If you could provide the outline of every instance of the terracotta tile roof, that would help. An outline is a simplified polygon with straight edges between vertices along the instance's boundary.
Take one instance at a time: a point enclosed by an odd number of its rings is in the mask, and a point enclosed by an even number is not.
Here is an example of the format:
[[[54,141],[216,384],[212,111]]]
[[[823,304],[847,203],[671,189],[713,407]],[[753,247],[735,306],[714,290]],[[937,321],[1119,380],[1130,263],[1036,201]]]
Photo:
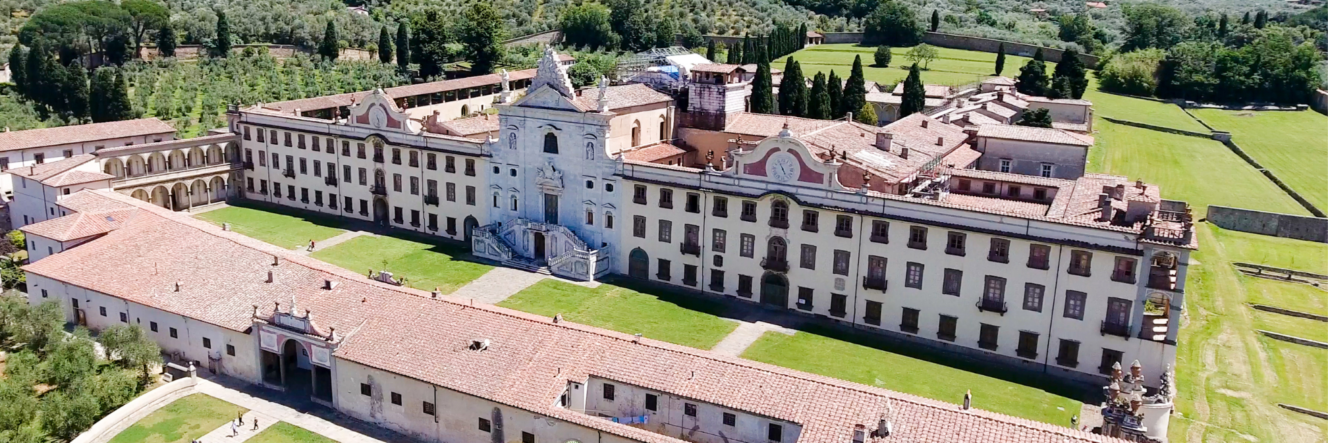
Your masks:
[[[942,201],[960,207],[974,209],[986,212],[999,212],[1017,215],[1036,216],[1046,216],[1050,205],[1023,201],[963,194],[950,193],[942,197]]]
[[[1085,136],[1089,131],[1089,127],[1088,123],[1057,122],[1052,122],[1053,128],[1059,129],[1067,131],[1080,133],[1081,136]]]
[[[672,97],[657,91],[644,84],[626,84],[628,85],[608,86],[607,91],[610,110],[620,109],[672,101]],[[575,99],[577,103],[592,110],[598,109],[599,88],[593,87],[580,90],[580,96]]]
[[[681,148],[668,143],[659,143],[652,145],[625,152],[626,158],[628,160],[647,162],[654,162],[686,153],[687,151]]]
[[[978,126],[985,125],[1000,125],[1004,122],[992,118],[982,113],[970,111],[962,114],[963,116],[970,125]]]
[[[34,235],[62,242],[104,234],[120,227],[138,212],[137,207],[94,192],[79,192],[60,201],[60,205],[76,212],[70,215],[24,226],[21,230],[27,234]]]
[[[1021,98],[1029,102],[1051,103],[1062,104],[1069,104],[1087,106],[1092,106],[1092,101],[1081,99],[1054,99],[1040,96],[1022,95],[1021,93]]]
[[[1088,147],[1094,143],[1090,139],[1086,141],[1084,136],[1058,129],[1011,125],[981,125],[976,136],[979,137],[1047,143]]]
[[[393,98],[402,98],[411,96],[444,92],[480,86],[501,84],[501,76],[497,73],[477,76],[388,88],[383,91]],[[349,106],[373,91],[359,91],[361,92],[339,94],[263,104],[262,108],[277,111],[283,113],[291,113],[298,109],[303,112]],[[529,79],[535,76],[535,69],[508,72],[510,81]]]
[[[12,168],[7,171],[11,174],[32,180],[43,182],[65,172],[92,161],[96,158],[93,154],[80,154],[71,157],[47,163],[30,165],[31,166]]]
[[[693,66],[689,69],[693,72],[729,73],[744,68],[740,65],[726,64],[719,64],[711,63],[709,64],[699,64]]]
[[[942,165],[960,169],[967,168],[975,163],[981,157],[981,153],[969,147],[965,146],[957,149],[945,156],[942,161]]]
[[[948,97],[952,93],[952,88],[948,86],[938,85],[931,85],[924,85],[924,93],[925,97],[940,98]],[[892,90],[891,94],[902,96],[904,92],[904,82],[899,82]]]
[[[888,408],[896,432],[885,441],[1076,443],[1120,441],[1071,429],[904,394],[624,334],[447,297],[433,299],[425,292],[373,282],[356,273],[253,240],[189,217],[116,195],[140,208],[125,226],[91,242],[23,267],[30,272],[240,332],[252,327],[251,315],[269,313],[276,302],[310,311],[322,326],[344,332],[335,357],[641,442],[679,443],[683,441],[554,406],[569,381],[584,382],[590,375],[800,424],[800,443],[840,443],[851,441],[855,425],[874,426]],[[491,340],[486,351],[457,352],[475,339]],[[326,278],[340,283],[332,290],[321,289]],[[267,271],[273,271],[274,283],[265,283]]]
[[[987,103],[982,105],[982,109],[1009,120],[1019,113],[1018,112],[1005,106],[1000,105],[993,103]]]
[[[172,140],[152,143],[121,146],[97,150],[93,154],[99,157],[109,157],[139,153],[155,152],[171,149],[189,148],[211,144],[222,145],[234,141],[239,141],[239,134],[227,133],[184,139]]]
[[[835,125],[840,122],[832,120],[824,120],[810,119],[769,114],[761,114],[746,112],[733,115],[723,132],[763,138],[775,136],[779,134],[786,121],[789,125],[791,131],[796,134],[804,134]],[[758,141],[758,139],[748,138],[748,141]]]
[[[823,35],[814,31],[807,31],[806,34],[807,37],[824,37]]]
[[[489,133],[496,133],[500,128],[499,119],[497,116],[485,114],[480,116],[459,119],[441,122],[438,129],[448,131],[447,134],[465,137]]]
[[[915,113],[885,126],[884,131],[896,134],[896,138],[902,137],[910,148],[935,155],[942,155],[955,149],[967,141],[968,136],[961,127],[943,123],[922,113]],[[937,145],[938,140],[942,140],[944,145]]]
[[[54,187],[62,187],[88,183],[103,180],[113,180],[116,176],[95,171],[90,171],[77,170],[70,171],[43,182],[43,184]]]
[[[1070,189],[1074,187],[1076,183],[1074,180],[1069,180],[1021,174],[974,169],[955,169],[950,171],[951,176],[977,179],[1007,183],[1012,183],[1063,189]]]
[[[140,136],[165,134],[174,135],[175,129],[166,123],[156,118],[141,119],[67,126],[0,133],[0,152],[48,146],[85,143],[98,141]]]

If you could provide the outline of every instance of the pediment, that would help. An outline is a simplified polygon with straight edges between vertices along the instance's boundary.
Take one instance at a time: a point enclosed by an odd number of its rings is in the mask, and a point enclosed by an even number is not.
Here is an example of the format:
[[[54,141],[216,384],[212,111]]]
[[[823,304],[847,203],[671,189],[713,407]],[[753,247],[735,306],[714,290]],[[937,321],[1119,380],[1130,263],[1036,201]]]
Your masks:
[[[549,109],[577,112],[587,112],[589,110],[582,107],[557,90],[553,87],[548,85],[543,85],[536,90],[527,94],[512,105],[516,107],[523,107]]]
[[[356,103],[349,108],[349,117],[347,121],[347,125],[367,127],[379,131],[390,131],[408,133],[416,133],[411,125],[409,116],[397,106],[392,97],[388,95],[379,88],[363,97]]]
[[[833,187],[838,183],[834,178],[840,164],[833,162],[827,163],[813,154],[806,144],[791,135],[781,135],[764,140],[756,146],[744,152],[734,154],[735,168],[731,168],[729,173],[753,179],[791,185],[820,187],[824,186]]]

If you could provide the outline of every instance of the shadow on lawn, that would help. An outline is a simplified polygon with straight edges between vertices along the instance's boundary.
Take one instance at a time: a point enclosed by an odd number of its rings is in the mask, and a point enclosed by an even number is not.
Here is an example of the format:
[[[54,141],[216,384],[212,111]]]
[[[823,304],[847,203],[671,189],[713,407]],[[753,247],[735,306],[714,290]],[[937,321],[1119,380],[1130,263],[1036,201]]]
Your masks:
[[[360,231],[369,232],[379,235],[432,245],[427,251],[448,255],[457,260],[489,264],[491,263],[470,254],[468,245],[463,242],[405,230],[395,229],[370,222],[325,214],[263,202],[241,201],[229,205],[231,206],[263,211],[293,217],[319,226],[350,231]]]

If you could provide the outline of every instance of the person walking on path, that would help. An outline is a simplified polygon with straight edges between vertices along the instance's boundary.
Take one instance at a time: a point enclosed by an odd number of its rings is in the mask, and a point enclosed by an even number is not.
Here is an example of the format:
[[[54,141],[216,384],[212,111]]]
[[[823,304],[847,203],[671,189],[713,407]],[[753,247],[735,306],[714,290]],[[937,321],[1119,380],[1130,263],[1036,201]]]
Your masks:
[[[238,425],[233,420],[231,423],[231,430],[232,432],[231,437],[237,437],[238,435]]]
[[[254,417],[252,420],[253,424],[252,431],[257,431],[259,428],[258,418]]]
[[[242,414],[242,412],[237,412],[237,417],[239,427],[244,425]]]
[[[315,240],[311,239],[308,246],[307,251],[310,252],[314,251],[316,245]]]

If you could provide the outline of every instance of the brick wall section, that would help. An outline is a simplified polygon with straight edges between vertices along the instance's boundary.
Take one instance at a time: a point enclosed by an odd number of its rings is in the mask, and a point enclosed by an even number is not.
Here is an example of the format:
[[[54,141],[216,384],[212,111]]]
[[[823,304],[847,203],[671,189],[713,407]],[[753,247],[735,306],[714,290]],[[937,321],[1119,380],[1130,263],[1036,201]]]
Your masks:
[[[1210,222],[1224,229],[1302,240],[1328,243],[1328,219],[1258,211],[1220,206],[1209,206],[1206,218]]]

